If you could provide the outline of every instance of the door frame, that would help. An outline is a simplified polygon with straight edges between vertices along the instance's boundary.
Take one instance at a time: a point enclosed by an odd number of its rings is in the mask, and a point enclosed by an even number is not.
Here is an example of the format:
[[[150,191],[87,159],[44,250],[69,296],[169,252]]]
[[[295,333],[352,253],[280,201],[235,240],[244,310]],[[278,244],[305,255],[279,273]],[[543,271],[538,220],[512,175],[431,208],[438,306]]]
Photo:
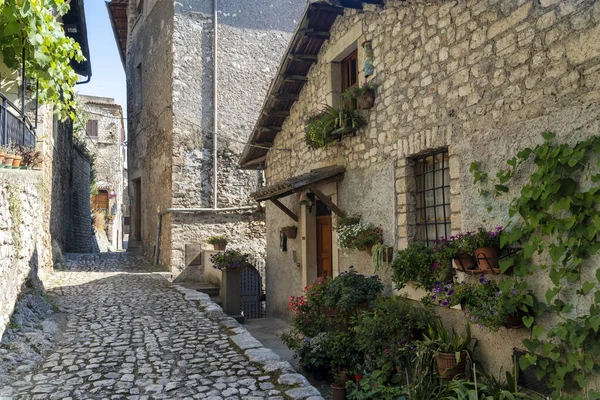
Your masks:
[[[316,280],[318,271],[317,262],[317,231],[316,207],[313,206],[311,211],[307,205],[303,204],[300,208],[299,224],[302,241],[301,265],[302,271],[302,285],[304,287],[312,283]],[[339,275],[339,249],[337,245],[337,238],[336,231],[332,229],[332,277]],[[334,204],[338,205],[337,188],[337,182],[330,182],[330,183],[319,185],[317,188],[325,195],[329,197]],[[336,214],[332,212],[332,228],[335,226]]]

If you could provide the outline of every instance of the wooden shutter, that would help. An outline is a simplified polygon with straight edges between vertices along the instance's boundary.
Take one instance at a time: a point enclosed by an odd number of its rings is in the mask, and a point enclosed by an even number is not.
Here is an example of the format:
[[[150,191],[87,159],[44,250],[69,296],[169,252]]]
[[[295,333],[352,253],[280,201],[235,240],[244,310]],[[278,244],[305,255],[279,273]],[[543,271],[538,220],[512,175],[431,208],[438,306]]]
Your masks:
[[[86,132],[89,137],[98,137],[98,122],[99,121],[90,119],[87,123],[86,126]]]

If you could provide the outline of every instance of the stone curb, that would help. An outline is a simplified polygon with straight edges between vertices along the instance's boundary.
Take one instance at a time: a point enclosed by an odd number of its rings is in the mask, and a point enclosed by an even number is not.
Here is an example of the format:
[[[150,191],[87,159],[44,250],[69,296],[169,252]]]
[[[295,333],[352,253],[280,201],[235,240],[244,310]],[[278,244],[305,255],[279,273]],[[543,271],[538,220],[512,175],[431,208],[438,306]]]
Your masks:
[[[231,336],[232,341],[243,351],[245,356],[252,362],[257,363],[263,366],[265,372],[279,372],[278,384],[288,386],[293,386],[300,385],[284,392],[286,395],[295,400],[305,399],[308,400],[324,400],[319,391],[309,383],[303,375],[297,373],[290,364],[270,349],[266,348],[256,339],[240,324],[233,318],[224,313],[221,307],[214,303],[207,294],[173,284],[176,289],[184,295],[185,300],[192,301],[196,301],[206,310],[204,311],[210,319],[223,325],[232,330],[235,335]]]

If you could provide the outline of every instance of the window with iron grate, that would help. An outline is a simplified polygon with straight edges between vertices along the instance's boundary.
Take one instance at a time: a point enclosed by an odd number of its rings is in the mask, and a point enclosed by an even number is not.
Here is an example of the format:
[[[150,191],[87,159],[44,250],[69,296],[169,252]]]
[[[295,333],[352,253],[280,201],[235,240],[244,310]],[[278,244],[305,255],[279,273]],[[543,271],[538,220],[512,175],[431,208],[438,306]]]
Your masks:
[[[443,237],[449,237],[451,231],[450,214],[451,216],[450,201],[450,190],[449,159],[447,150],[443,150],[420,157],[414,159],[416,178],[416,207],[417,217],[416,219],[418,239],[429,245]]]

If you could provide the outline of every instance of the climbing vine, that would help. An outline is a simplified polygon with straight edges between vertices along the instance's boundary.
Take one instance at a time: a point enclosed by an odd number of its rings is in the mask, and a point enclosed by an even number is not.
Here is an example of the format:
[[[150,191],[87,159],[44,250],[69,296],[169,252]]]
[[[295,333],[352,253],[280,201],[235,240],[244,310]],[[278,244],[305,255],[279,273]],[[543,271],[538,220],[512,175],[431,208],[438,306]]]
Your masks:
[[[12,224],[11,227],[11,232],[15,249],[15,254],[17,259],[18,259],[22,246],[21,236],[22,214],[21,205],[21,201],[19,197],[21,190],[20,186],[17,184],[12,184],[8,186],[9,206],[9,210],[11,217]]]
[[[533,326],[531,338],[524,340],[524,345],[531,353],[519,359],[521,368],[533,368],[538,379],[546,375],[555,399],[600,399],[600,391],[590,389],[590,380],[600,372],[600,289],[600,268],[590,259],[600,251],[600,159],[600,137],[594,137],[572,145],[555,143],[553,133],[543,133],[544,143],[533,148],[526,148],[507,161],[508,169],[499,171],[492,180],[476,162],[470,166],[476,182],[483,184],[482,196],[501,196],[511,192],[509,184],[519,170],[523,172],[525,163],[533,169],[528,181],[510,203],[509,214],[511,220],[501,238],[501,246],[522,246],[522,252],[500,261],[501,271],[506,272],[512,265],[517,279],[528,276],[546,274],[551,283],[545,294],[545,303],[541,302],[536,311],[538,316],[544,313],[555,314],[557,322],[549,326],[541,325]],[[535,319],[526,317],[523,322],[530,328]]]
[[[75,96],[74,87],[78,77],[70,65],[71,59],[80,62],[84,60],[79,44],[65,35],[63,27],[58,19],[69,11],[69,2],[65,0],[0,0],[0,50],[5,64],[12,70],[20,70],[22,63],[22,51],[25,50],[25,60],[26,71],[29,79],[37,80],[39,85],[39,103],[53,103],[56,111],[63,121],[68,118],[75,119],[75,114],[72,109]]]

